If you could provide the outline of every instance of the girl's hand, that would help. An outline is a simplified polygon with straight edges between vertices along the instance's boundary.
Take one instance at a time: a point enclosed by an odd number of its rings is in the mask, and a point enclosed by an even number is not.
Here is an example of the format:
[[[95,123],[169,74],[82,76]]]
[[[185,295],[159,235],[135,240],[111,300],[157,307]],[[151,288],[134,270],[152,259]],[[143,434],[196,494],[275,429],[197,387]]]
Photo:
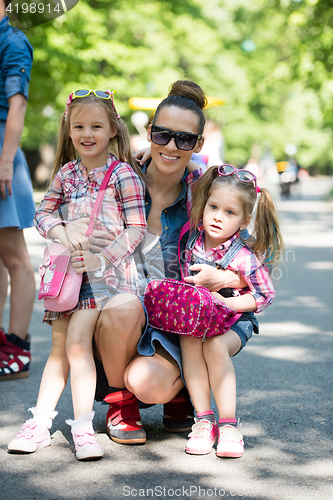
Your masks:
[[[109,245],[116,237],[108,231],[104,231],[96,229],[94,229],[92,233],[89,237],[89,247],[86,247],[86,241],[87,239],[86,232],[88,228],[90,220],[89,217],[84,217],[71,222],[66,224],[66,229],[68,233],[68,239],[72,244],[71,250],[80,249],[79,242],[84,250],[88,249],[94,252],[98,253],[104,248]]]
[[[150,147],[140,150],[133,154],[133,156],[136,161],[139,165],[143,165],[147,160],[151,158],[151,156]]]
[[[212,295],[221,302],[228,307],[228,308],[238,312],[244,312],[255,311],[257,308],[256,301],[253,296],[249,293],[241,295],[234,297],[224,297],[220,295],[220,294],[216,292],[212,292]]]
[[[88,228],[88,226],[90,221],[91,220],[87,217],[70,222],[65,225],[67,241],[67,245],[73,253],[74,250],[89,250],[89,242],[88,238],[85,234]]]
[[[101,262],[99,258],[88,250],[76,250],[72,252],[71,261],[74,269],[76,273],[81,274],[84,272],[93,272],[101,268]]]
[[[70,222],[66,223],[66,227],[67,231],[72,232],[77,232],[83,235],[85,235],[89,225],[90,220],[89,217],[83,217]]]
[[[217,292],[211,292],[213,297],[214,297],[222,303],[226,305],[226,302],[224,297],[222,296]]]
[[[79,232],[71,231],[71,233],[67,232],[67,237],[68,239],[66,244],[73,253],[76,250],[88,250],[89,248],[89,240],[87,236],[83,235]]]
[[[216,292],[222,288],[243,288],[247,286],[246,280],[237,273],[228,269],[226,270],[219,270],[207,264],[195,264],[188,268],[192,271],[200,271],[194,276],[185,277],[184,281],[192,284],[195,286],[199,286],[207,288],[210,292]]]

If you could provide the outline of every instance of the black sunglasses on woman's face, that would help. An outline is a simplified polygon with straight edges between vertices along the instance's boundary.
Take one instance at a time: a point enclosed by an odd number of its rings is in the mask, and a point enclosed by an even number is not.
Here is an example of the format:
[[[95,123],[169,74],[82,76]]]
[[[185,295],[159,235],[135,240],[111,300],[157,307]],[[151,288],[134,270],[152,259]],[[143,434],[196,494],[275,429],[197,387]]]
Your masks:
[[[202,135],[200,135],[184,132],[178,132],[162,127],[151,125],[151,140],[156,144],[165,146],[169,143],[172,138],[175,140],[176,147],[181,150],[188,151],[192,150],[195,146],[198,139],[201,139]]]

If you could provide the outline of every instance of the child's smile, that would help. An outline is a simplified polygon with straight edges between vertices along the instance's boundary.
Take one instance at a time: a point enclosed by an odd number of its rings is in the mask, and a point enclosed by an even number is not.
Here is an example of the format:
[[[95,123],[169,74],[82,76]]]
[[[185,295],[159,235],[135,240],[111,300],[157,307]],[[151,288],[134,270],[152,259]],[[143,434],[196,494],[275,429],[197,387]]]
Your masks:
[[[79,106],[72,111],[70,122],[70,134],[74,147],[78,151],[83,165],[87,168],[88,172],[93,168],[97,168],[103,166],[107,162],[109,141],[116,133],[112,131],[109,119],[105,110],[102,106],[95,105],[88,106]]]

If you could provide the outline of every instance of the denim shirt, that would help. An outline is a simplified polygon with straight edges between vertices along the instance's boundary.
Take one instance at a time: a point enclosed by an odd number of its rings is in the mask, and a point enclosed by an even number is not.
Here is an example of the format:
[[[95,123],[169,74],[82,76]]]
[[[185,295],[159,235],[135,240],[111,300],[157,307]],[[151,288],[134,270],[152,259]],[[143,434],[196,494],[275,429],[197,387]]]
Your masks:
[[[178,244],[180,231],[184,224],[188,221],[187,202],[187,194],[188,186],[185,179],[189,174],[187,167],[181,181],[182,185],[180,194],[172,205],[164,209],[161,214],[162,232],[156,244],[145,254],[143,254],[140,247],[135,255],[140,283],[140,292],[143,293],[147,282],[156,279],[161,279],[165,277],[172,279],[181,280],[178,255]],[[152,201],[148,189],[146,191],[146,218],[148,219],[152,204]],[[185,235],[181,243],[181,252],[185,249],[185,245],[188,235]],[[145,172],[150,162],[150,159],[143,167],[143,171]]]
[[[20,31],[10,26],[8,17],[6,16],[0,22],[0,121],[6,121],[9,108],[8,99],[17,94],[22,94],[28,100],[29,83],[33,56],[33,49],[25,35]]]

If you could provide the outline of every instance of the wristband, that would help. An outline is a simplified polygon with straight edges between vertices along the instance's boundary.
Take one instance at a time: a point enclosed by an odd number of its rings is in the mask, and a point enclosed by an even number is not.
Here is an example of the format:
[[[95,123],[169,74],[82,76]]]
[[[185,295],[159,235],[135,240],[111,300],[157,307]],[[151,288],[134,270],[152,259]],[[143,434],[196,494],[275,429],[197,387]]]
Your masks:
[[[101,263],[101,269],[97,271],[95,271],[94,276],[98,278],[102,278],[104,274],[106,266],[106,264],[104,256],[101,254],[97,254],[96,257],[98,257]]]

